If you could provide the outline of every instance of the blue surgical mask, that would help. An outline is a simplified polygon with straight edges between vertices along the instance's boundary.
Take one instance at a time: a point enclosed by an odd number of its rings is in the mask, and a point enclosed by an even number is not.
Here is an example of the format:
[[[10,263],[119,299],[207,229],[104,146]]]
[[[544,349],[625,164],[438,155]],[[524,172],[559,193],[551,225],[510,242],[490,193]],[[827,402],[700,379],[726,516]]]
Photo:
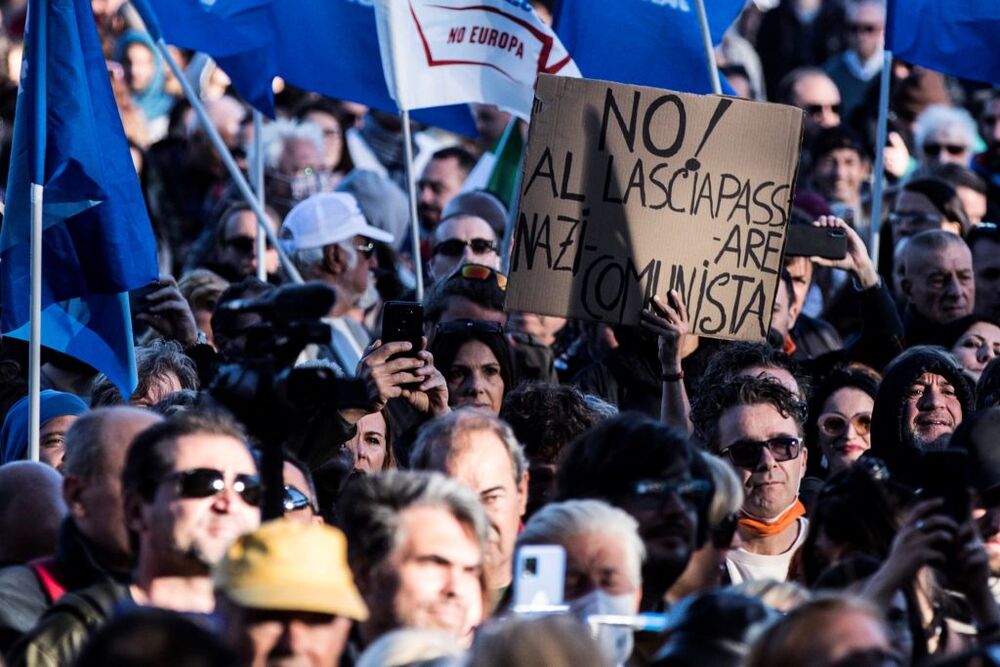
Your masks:
[[[576,616],[586,623],[589,616],[596,615],[618,615],[631,616],[635,614],[635,594],[612,595],[599,588],[579,598],[569,601],[570,613]],[[595,639],[601,648],[603,656],[610,664],[623,665],[631,655],[634,643],[632,629],[628,627],[605,625],[596,625]]]

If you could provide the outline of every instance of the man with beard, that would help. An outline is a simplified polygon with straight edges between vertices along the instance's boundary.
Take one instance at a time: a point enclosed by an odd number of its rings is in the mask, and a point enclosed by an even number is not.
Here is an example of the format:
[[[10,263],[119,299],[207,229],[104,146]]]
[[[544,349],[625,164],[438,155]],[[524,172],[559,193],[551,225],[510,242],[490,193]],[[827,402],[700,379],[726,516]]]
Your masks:
[[[662,610],[665,592],[683,571],[692,554],[706,539],[707,527],[706,513],[712,487],[707,469],[683,434],[659,422],[635,413],[626,413],[607,420],[581,436],[571,444],[560,465],[557,475],[557,501],[589,498],[603,500],[625,511],[637,521],[647,556],[642,569],[642,610]]]
[[[489,520],[490,534],[487,552],[484,561],[488,590],[497,602],[511,584],[514,546],[527,503],[528,491],[527,461],[520,445],[508,424],[484,411],[473,409],[460,409],[438,418],[422,427],[409,462],[412,469],[439,471],[460,482],[477,493]]]
[[[475,164],[475,157],[462,147],[449,147],[438,151],[433,154],[417,183],[417,214],[424,232],[430,232],[440,223],[445,206],[458,194],[467,176]]]
[[[124,586],[113,581],[104,581],[61,598],[10,653],[10,664],[49,665],[70,665],[88,638],[107,621],[117,606],[151,606],[194,614],[211,614],[215,607],[211,570],[235,539],[259,526],[261,487],[256,467],[241,430],[231,419],[216,415],[184,412],[157,423],[138,434],[129,449],[122,475],[125,521],[135,556],[130,585]]]
[[[330,359],[347,375],[352,375],[371,337],[361,324],[345,315],[359,302],[373,280],[372,273],[378,265],[374,252],[374,241],[392,243],[393,235],[369,224],[353,195],[338,192],[315,194],[294,207],[285,219],[281,229],[281,237],[288,245],[294,263],[305,281],[320,281],[336,291],[336,301],[325,320],[331,327],[331,343],[320,346],[309,345],[300,358],[300,362],[320,358]]]
[[[390,471],[375,475],[365,475],[351,479],[338,504],[338,523],[347,538],[349,564],[359,591],[369,611],[369,617],[358,626],[358,642],[365,647],[386,633],[401,627],[440,631],[453,636],[466,646],[471,644],[473,630],[483,621],[486,598],[483,576],[483,555],[486,549],[488,530],[487,518],[474,493],[464,486],[437,473]]]
[[[713,405],[715,417],[708,425],[705,435],[710,451],[730,462],[740,476],[746,494],[738,524],[738,531],[742,544],[727,555],[727,567],[732,583],[764,579],[785,580],[793,557],[806,538],[808,527],[804,506],[798,497],[800,484],[806,470],[807,452],[803,442],[806,405],[784,385],[770,377],[738,377],[723,385],[708,389],[703,403]]]
[[[922,452],[946,447],[955,428],[973,411],[974,400],[970,384],[963,376],[963,370],[951,356],[942,349],[928,346],[917,346],[906,351],[887,366],[875,400],[872,415],[870,454],[886,462],[895,480],[905,484],[915,482],[917,460]]]

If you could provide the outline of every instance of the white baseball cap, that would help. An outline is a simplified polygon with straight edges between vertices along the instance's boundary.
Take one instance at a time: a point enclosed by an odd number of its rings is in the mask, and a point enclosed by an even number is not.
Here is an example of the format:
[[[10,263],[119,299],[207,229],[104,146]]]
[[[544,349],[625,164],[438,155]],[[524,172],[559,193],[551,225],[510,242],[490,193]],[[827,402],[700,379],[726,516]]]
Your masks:
[[[391,243],[394,239],[393,235],[369,224],[361,211],[357,201],[353,195],[341,192],[315,194],[296,205],[287,215],[282,225],[280,235],[291,251],[323,247],[327,245],[344,241],[358,235],[377,241]]]

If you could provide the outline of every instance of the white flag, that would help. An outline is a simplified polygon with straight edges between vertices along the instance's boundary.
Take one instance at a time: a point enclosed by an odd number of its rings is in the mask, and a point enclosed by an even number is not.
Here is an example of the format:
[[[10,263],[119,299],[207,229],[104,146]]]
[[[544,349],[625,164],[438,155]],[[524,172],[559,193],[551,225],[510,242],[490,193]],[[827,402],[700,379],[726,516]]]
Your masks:
[[[377,23],[383,67],[389,92],[402,109],[412,109],[474,102],[493,104],[526,120],[530,117],[535,80],[539,72],[580,77],[580,72],[554,32],[538,18],[527,0],[375,0]]]

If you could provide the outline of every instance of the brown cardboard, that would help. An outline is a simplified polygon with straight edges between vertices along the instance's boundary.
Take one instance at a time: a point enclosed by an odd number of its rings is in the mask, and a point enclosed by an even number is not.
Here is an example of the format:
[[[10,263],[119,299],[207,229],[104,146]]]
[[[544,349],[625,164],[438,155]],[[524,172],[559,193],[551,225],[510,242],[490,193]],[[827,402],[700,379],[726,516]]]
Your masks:
[[[507,309],[635,325],[648,298],[675,288],[682,292],[695,334],[728,339],[760,340],[767,333],[780,270],[801,139],[803,114],[797,108],[724,97],[694,95],[601,81],[539,75],[521,186],[520,206],[513,237]]]

